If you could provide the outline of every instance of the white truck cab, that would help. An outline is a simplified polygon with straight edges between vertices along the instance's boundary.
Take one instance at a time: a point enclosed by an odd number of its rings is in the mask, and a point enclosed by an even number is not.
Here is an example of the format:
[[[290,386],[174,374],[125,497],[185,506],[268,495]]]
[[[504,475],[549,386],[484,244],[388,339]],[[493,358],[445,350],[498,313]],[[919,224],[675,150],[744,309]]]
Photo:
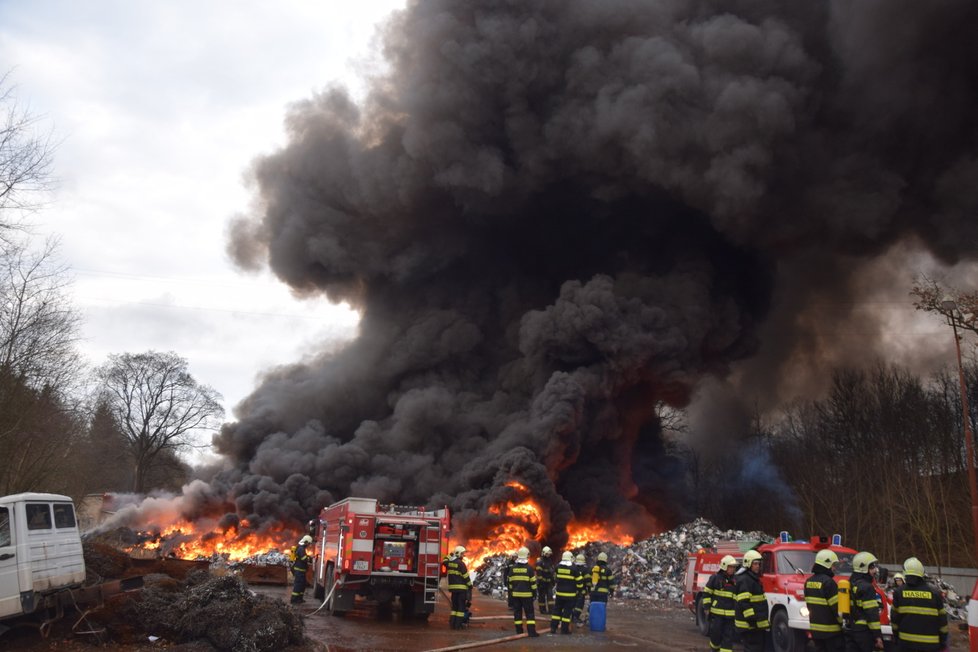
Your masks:
[[[64,589],[79,586],[84,582],[86,574],[82,546],[73,503],[68,496],[45,493],[21,493],[0,498],[0,619],[33,613],[51,597]]]

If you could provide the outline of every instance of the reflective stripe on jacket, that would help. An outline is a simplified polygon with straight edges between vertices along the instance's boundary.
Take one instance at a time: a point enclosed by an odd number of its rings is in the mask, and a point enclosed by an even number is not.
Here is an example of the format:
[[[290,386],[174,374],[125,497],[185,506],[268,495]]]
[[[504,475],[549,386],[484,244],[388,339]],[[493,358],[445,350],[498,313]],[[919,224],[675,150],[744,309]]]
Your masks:
[[[470,577],[465,564],[461,559],[456,558],[448,561],[446,565],[447,567],[448,587],[450,591],[465,590],[470,590],[472,585]]]
[[[534,570],[527,562],[518,562],[509,570],[508,583],[508,587],[513,597],[518,598],[531,598],[535,596],[537,585],[537,579],[535,575]]]
[[[574,571],[571,564],[562,562],[556,566],[555,575],[555,594],[557,597],[570,598],[575,598],[580,593],[584,591],[583,580],[582,576]]]
[[[864,573],[852,573],[850,580],[850,596],[851,628],[856,631],[871,630],[878,638],[881,632],[880,613],[880,598],[873,584],[871,575]]]
[[[598,561],[591,571],[591,584],[594,592],[601,594],[607,594],[615,588],[616,579],[613,573],[607,567],[607,562]]]
[[[826,639],[841,635],[842,631],[841,620],[838,613],[838,587],[829,569],[816,564],[815,573],[805,582],[804,596],[809,611],[810,629],[813,639]]]
[[[948,634],[947,616],[941,593],[915,576],[909,576],[905,585],[894,592],[891,622],[893,629],[901,643],[906,643],[908,647],[924,650],[938,650],[943,648]]]
[[[735,625],[738,629],[747,630],[767,630],[770,626],[768,618],[768,606],[766,597],[759,577],[749,570],[743,570],[737,574],[737,587]]]
[[[735,617],[737,584],[733,577],[728,575],[722,570],[710,577],[705,589],[706,596],[702,600],[707,613],[714,616],[732,619]]]

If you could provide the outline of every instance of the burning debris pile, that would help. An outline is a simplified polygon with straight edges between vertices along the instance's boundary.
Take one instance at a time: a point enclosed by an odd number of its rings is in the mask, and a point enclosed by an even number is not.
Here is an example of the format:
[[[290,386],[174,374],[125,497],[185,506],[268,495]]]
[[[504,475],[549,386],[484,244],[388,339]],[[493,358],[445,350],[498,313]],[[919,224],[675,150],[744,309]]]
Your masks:
[[[604,551],[609,557],[608,565],[619,579],[615,597],[680,602],[683,591],[683,579],[687,555],[701,548],[710,547],[722,540],[762,540],[769,541],[773,538],[763,532],[746,532],[738,530],[722,530],[704,519],[699,519],[626,547],[606,542],[590,542],[572,552],[585,554],[587,569],[592,568],[599,553]],[[477,569],[479,573],[475,585],[483,593],[498,598],[506,595],[503,573],[507,559],[506,555],[495,555],[486,559],[484,564]]]

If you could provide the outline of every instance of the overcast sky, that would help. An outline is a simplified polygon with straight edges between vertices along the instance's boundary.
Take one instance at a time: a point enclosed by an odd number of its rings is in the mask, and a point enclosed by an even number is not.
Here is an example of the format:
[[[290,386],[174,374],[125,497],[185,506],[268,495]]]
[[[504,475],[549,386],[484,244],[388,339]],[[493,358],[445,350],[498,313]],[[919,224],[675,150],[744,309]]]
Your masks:
[[[18,97],[60,141],[54,159],[58,186],[49,206],[33,218],[41,234],[60,234],[63,259],[75,275],[74,300],[84,316],[82,351],[91,364],[100,364],[108,353],[173,350],[189,360],[194,377],[222,392],[228,411],[251,390],[261,369],[298,359],[313,348],[354,335],[358,316],[346,307],[322,301],[294,300],[284,285],[267,276],[246,275],[234,269],[225,255],[224,233],[230,216],[247,209],[251,194],[243,179],[250,160],[284,142],[282,126],[286,106],[336,81],[361,92],[360,73],[376,63],[376,24],[405,2],[401,0],[370,0],[365,2],[145,1],[0,0],[0,73],[7,70]]]

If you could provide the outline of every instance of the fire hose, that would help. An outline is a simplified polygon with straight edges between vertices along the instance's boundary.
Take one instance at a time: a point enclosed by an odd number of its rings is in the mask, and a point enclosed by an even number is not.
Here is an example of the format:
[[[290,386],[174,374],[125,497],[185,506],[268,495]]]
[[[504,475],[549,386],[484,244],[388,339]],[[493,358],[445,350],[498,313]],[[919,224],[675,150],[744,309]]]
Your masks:
[[[333,584],[330,590],[326,595],[323,600],[322,604],[314,611],[309,614],[311,616],[317,613],[325,606],[332,596],[338,584],[342,582],[344,578],[342,575],[339,581],[334,580]]]
[[[449,652],[493,645],[505,642],[528,637],[528,634],[524,633],[522,634],[517,634],[499,638],[456,645],[454,646],[439,648],[426,651],[427,652]]]

